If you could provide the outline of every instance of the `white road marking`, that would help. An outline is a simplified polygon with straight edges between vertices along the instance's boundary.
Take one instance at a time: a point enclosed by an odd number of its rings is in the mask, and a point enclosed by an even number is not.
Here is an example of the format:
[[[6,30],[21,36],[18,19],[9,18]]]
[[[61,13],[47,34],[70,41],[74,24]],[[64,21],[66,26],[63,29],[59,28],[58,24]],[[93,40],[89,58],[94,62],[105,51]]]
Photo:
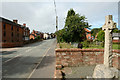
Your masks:
[[[33,74],[40,64],[45,56],[46,56],[48,51],[49,51],[51,47],[50,48],[49,47],[43,56],[40,62],[38,62],[38,63],[30,74],[26,80],[29,80]]]
[[[22,55],[23,54],[18,54],[20,55],[17,55],[14,57],[3,62],[3,64],[12,60],[15,58],[16,58]],[[24,52],[29,52],[33,49],[38,48],[36,47],[32,47],[34,48],[30,47],[27,47],[27,50]],[[10,55],[5,56],[8,57]]]
[[[29,52],[33,49],[29,49],[24,52]]]
[[[3,62],[3,64],[10,61],[15,58],[19,57],[21,55],[18,55],[14,57]]]

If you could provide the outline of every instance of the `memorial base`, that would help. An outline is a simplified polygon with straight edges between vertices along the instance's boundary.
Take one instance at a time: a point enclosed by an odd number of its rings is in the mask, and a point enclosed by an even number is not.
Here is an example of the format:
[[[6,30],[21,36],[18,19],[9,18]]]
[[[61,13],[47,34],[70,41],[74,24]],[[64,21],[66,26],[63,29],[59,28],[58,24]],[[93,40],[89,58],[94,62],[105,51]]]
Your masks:
[[[100,64],[96,66],[94,70],[93,76],[91,77],[96,78],[118,78],[119,74],[117,73],[119,73],[118,69],[111,67],[107,67],[103,64]]]

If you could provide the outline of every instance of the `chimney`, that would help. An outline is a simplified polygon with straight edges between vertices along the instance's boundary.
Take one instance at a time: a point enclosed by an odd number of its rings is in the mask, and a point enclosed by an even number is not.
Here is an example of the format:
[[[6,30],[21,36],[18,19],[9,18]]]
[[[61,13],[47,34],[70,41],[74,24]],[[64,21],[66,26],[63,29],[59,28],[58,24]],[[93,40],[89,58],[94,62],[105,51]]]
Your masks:
[[[23,26],[26,27],[26,24],[24,22]]]
[[[18,20],[13,20],[14,23],[18,24]]]

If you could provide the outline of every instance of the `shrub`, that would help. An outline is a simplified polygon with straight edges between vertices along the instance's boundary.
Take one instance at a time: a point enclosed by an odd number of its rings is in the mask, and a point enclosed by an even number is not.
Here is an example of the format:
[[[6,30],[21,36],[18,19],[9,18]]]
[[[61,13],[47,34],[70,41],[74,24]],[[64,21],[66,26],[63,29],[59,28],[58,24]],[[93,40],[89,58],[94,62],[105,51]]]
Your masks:
[[[88,48],[90,43],[90,41],[86,40],[83,42],[81,42],[83,46],[83,47]]]
[[[41,39],[40,36],[38,36],[34,39],[37,40]]]

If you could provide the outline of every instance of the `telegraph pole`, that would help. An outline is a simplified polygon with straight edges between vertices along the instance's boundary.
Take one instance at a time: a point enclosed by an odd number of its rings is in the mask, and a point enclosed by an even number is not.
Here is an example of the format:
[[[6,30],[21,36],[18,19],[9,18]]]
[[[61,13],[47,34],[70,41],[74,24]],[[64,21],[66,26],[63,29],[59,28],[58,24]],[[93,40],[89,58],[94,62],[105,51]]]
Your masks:
[[[58,18],[57,13],[55,0],[54,0],[54,4],[56,17],[56,33],[58,30]]]
[[[56,33],[58,30],[58,16],[56,16]]]

